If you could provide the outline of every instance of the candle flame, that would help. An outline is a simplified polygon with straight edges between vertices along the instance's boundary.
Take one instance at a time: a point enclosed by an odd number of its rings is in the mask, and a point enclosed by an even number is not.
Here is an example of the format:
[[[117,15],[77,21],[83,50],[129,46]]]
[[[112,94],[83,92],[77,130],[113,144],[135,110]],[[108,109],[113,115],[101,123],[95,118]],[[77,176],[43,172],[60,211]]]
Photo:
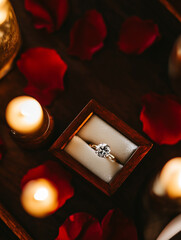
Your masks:
[[[44,187],[42,187],[38,189],[34,195],[34,199],[38,201],[43,201],[47,199],[48,195],[48,190]]]

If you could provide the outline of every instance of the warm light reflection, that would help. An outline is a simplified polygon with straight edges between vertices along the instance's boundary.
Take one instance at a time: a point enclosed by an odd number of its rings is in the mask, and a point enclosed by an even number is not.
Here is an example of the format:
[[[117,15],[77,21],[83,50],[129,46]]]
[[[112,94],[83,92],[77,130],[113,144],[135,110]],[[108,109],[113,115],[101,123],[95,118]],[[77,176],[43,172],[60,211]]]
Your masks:
[[[0,7],[4,5],[7,1],[8,0],[0,0]]]
[[[7,0],[0,0],[0,24],[3,24],[7,18],[8,14],[9,4]]]
[[[0,23],[1,25],[4,21],[5,23],[5,21],[7,17],[8,12],[6,8],[4,9],[0,9]]]
[[[47,199],[48,195],[48,190],[44,187],[42,187],[38,189],[34,195],[35,200],[42,201]]]

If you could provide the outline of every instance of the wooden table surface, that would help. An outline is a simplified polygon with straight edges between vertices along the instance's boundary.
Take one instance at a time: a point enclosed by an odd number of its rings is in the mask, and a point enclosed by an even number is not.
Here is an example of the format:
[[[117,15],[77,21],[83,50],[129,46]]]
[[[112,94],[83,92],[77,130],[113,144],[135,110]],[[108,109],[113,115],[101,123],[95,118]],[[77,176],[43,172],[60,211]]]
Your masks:
[[[21,30],[23,43],[21,53],[29,48],[39,46],[54,48],[68,65],[68,70],[64,78],[65,86],[65,91],[58,95],[49,108],[54,117],[56,125],[56,135],[53,140],[57,138],[87,103],[91,98],[95,99],[144,136],[148,138],[142,131],[142,125],[139,119],[141,107],[141,97],[145,94],[152,91],[162,94],[176,94],[172,88],[168,75],[168,59],[173,43],[181,31],[181,25],[164,7],[158,0],[91,0],[87,1],[75,0],[70,0],[70,11],[64,26],[57,32],[49,35],[44,31],[34,29],[31,15],[25,11],[23,0],[11,0],[12,4],[15,10]],[[13,69],[0,83],[0,134],[7,149],[3,159],[0,163],[0,201],[33,238],[39,240],[48,240],[53,239],[57,236],[59,227],[70,214],[81,211],[89,212],[101,220],[109,209],[118,207],[128,216],[133,218],[138,229],[139,239],[143,239],[144,224],[141,217],[142,213],[141,203],[144,190],[150,180],[169,159],[180,155],[181,143],[171,146],[159,146],[155,144],[149,154],[145,157],[119,189],[112,197],[108,197],[81,177],[67,168],[66,169],[72,173],[75,196],[54,214],[44,219],[36,219],[28,215],[22,208],[20,202],[20,182],[25,173],[31,168],[51,159],[56,160],[47,150],[29,151],[22,150],[10,137],[5,121],[4,113],[7,104],[10,100],[18,95],[22,95],[27,80],[19,71],[15,65]],[[67,48],[69,44],[69,32],[72,25],[86,10],[94,8],[102,13],[107,26],[108,32],[104,48],[96,54],[91,61],[82,61],[67,54]],[[117,42],[121,25],[126,18],[135,14],[144,19],[152,19],[158,24],[161,35],[161,39],[139,56],[127,55],[118,50]],[[0,223],[3,229],[1,239],[12,239],[4,225]],[[153,231],[148,238],[154,240],[159,232]]]

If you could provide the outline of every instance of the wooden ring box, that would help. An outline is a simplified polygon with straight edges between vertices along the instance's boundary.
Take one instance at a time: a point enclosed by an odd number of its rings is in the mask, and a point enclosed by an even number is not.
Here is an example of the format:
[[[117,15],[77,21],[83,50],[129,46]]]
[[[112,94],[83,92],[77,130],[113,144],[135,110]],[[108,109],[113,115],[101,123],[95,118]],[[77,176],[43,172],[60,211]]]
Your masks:
[[[121,120],[112,113],[99,104],[95,100],[91,100],[78,115],[67,128],[60,136],[51,147],[50,150],[55,156],[90,182],[109,196],[113,194],[120,186],[130,174],[141,160],[147,153],[152,147],[152,143],[147,140],[143,137]],[[78,132],[88,121],[92,117],[93,113],[99,117],[120,133],[123,135],[133,143],[137,145],[137,148],[128,160],[110,182],[108,183],[104,181],[93,173],[88,169],[81,164],[67,153],[64,150],[67,145],[71,140]]]

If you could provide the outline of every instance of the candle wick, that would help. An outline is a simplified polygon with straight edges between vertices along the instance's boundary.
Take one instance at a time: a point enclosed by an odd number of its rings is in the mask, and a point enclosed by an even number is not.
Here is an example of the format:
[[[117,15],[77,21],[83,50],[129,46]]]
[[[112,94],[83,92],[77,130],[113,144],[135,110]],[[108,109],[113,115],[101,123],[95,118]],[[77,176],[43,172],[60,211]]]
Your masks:
[[[23,109],[20,110],[20,115],[24,117],[27,117],[31,115],[28,113],[29,112]]]

